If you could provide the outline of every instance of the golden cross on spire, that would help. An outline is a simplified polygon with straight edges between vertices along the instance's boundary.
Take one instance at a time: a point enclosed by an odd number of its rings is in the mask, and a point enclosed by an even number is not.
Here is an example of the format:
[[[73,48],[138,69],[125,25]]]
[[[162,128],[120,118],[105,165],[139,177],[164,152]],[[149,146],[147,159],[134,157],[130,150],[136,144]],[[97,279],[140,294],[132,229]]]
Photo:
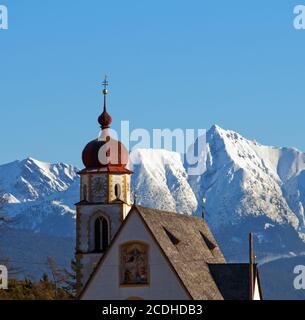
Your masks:
[[[104,80],[102,84],[104,87],[103,91],[102,91],[105,96],[108,92],[107,88],[108,84],[108,79],[107,81],[108,78],[106,74]]]

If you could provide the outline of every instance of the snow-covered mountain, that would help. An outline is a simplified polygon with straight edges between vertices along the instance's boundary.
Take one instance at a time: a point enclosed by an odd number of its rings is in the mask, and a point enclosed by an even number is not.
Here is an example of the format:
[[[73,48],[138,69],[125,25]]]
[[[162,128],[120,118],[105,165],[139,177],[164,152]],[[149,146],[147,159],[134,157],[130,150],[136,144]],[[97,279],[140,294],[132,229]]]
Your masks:
[[[238,227],[254,219],[255,223],[250,226],[253,230],[259,224],[258,239],[263,242],[264,234],[277,227],[288,227],[293,229],[298,237],[305,240],[305,154],[293,148],[279,148],[264,146],[244,138],[239,134],[214,125],[206,134],[206,169],[201,176],[188,176],[188,165],[183,162],[179,154],[165,150],[138,149],[131,154],[131,162],[136,163],[133,167],[132,188],[139,204],[189,214],[201,214],[201,199],[206,198],[206,217],[214,232],[220,233],[227,227]],[[8,204],[6,209],[9,214],[20,219],[19,225],[23,228],[55,235],[74,236],[75,203],[79,200],[79,179],[76,167],[64,164],[49,164],[30,158],[0,166],[0,189]]]
[[[5,209],[10,216],[15,217],[15,221],[14,225],[19,228],[29,229],[35,232],[40,232],[52,235],[68,236],[72,236],[74,232],[74,223],[75,211],[74,204],[77,200],[79,196],[79,178],[77,174],[77,168],[70,165],[62,164],[49,164],[28,157],[27,159],[6,164],[0,166],[0,188],[2,196],[7,202]]]
[[[252,216],[256,217],[265,216],[269,218],[274,222],[279,224],[288,223],[300,232],[300,236],[305,236],[304,219],[305,191],[305,154],[295,149],[269,147],[261,145],[254,141],[247,140],[236,132],[224,130],[217,126],[213,126],[207,133],[207,168],[205,173],[200,177],[199,182],[196,178],[191,181],[194,190],[199,187],[199,193],[204,194],[207,199],[207,209],[210,214],[210,220],[214,227],[220,227],[230,221],[234,223],[244,216]]]
[[[279,254],[292,251],[297,252],[305,251],[304,242],[305,238],[304,219],[305,193],[305,154],[293,148],[284,148],[268,147],[246,139],[236,132],[222,129],[215,125],[207,132],[206,141],[206,171],[200,176],[191,176],[188,180],[198,199],[206,198],[206,218],[216,237],[221,244],[227,257],[239,259],[246,254],[247,234],[251,230],[254,234],[258,259],[263,259],[276,253]]]
[[[197,199],[188,181],[188,176],[183,164],[181,157],[178,153],[165,150],[141,149],[131,152],[131,162],[138,163],[132,166],[133,173],[132,182],[132,189],[136,198],[137,203],[150,207],[172,211],[191,215],[197,210]]]
[[[228,260],[233,261],[243,259],[247,256],[247,236],[250,231],[254,233],[256,256],[263,262],[289,256],[300,255],[305,251],[305,219],[304,215],[305,199],[305,154],[293,148],[279,148],[266,146],[246,139],[236,132],[222,129],[215,125],[207,132],[206,141],[205,170],[200,176],[188,176],[189,167],[177,153],[164,150],[140,149],[131,153],[134,174],[132,178],[132,186],[137,203],[150,207],[171,210],[186,214],[202,214],[202,198],[206,199],[205,209],[207,221],[221,246]],[[8,204],[6,210],[10,215],[18,216],[17,223],[20,228],[60,237],[74,237],[75,213],[74,203],[79,199],[79,178],[75,167],[63,164],[48,164],[29,158],[0,166],[0,188]],[[198,143],[205,139],[199,139],[191,149],[196,148]]]

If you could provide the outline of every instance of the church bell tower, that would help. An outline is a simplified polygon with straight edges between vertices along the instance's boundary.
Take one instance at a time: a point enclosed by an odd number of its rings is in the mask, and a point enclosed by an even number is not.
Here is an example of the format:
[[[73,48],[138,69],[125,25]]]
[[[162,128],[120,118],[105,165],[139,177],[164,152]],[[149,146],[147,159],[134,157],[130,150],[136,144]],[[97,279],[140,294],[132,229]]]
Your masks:
[[[103,91],[104,101],[103,111],[98,119],[101,129],[99,137],[88,143],[84,149],[82,154],[82,158],[85,168],[79,172],[80,176],[80,200],[76,205],[77,216],[76,227],[76,269],[77,284],[78,292],[82,289],[109,245],[121,224],[131,209],[130,182],[130,178],[132,173],[127,167],[129,157],[128,152],[124,145],[110,136],[109,128],[112,122],[112,118],[107,111],[106,105],[108,92],[107,88],[108,84],[107,78],[105,78]]]

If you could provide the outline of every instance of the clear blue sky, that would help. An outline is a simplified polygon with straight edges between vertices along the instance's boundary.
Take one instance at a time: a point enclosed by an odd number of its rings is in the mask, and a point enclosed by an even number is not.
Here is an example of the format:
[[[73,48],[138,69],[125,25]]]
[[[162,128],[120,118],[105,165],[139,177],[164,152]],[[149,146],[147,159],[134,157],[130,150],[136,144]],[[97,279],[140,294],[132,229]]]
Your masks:
[[[204,1],[156,0],[152,1],[54,0],[0,0],[0,4],[8,5],[9,12],[9,31],[0,30],[0,88],[1,122],[0,130],[1,144],[0,163],[32,156],[47,162],[59,161],[80,165],[82,147],[98,134],[97,117],[103,105],[99,87],[105,73],[109,75],[110,81],[109,110],[114,119],[114,129],[121,120],[130,120],[132,128],[208,128],[215,123],[224,128],[237,131],[248,138],[255,139],[265,144],[280,146],[293,146],[305,151],[305,30],[294,30],[293,25],[293,7],[303,1],[276,0]]]

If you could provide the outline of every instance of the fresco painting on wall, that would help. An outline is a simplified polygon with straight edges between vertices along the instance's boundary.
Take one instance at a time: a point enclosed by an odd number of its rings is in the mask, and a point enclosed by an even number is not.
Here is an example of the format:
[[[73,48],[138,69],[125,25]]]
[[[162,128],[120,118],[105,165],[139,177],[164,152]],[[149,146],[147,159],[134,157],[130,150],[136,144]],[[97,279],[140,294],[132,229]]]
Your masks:
[[[121,285],[127,285],[148,284],[148,246],[145,244],[137,242],[128,243],[121,246]]]

